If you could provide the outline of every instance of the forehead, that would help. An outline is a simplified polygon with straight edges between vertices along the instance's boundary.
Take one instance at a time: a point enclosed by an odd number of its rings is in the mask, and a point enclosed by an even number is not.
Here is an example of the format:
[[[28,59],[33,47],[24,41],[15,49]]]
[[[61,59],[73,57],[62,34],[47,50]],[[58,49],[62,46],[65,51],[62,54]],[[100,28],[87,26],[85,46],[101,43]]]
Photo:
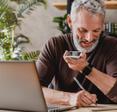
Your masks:
[[[104,22],[104,20],[102,16],[98,14],[94,14],[86,10],[82,9],[83,10],[78,11],[78,13],[77,13],[75,21],[74,20],[75,26],[82,27],[88,29],[94,29],[102,27],[102,26]]]

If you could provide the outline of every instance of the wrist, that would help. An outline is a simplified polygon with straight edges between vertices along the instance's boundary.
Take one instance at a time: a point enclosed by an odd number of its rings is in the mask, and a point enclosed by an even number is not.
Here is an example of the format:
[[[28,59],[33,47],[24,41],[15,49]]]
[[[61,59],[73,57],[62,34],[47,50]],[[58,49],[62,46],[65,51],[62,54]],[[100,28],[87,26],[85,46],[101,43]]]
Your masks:
[[[75,93],[70,93],[69,96],[69,105],[74,106],[78,105],[77,104],[77,99],[75,98],[77,98]]]
[[[87,62],[81,67],[79,73],[80,71],[81,75],[85,67],[89,65],[89,63]]]
[[[83,70],[82,69],[81,74],[85,75],[83,76],[88,76],[92,71],[93,66],[91,64],[87,64],[87,66],[85,66]]]
[[[63,103],[64,102],[63,104],[67,105],[71,105],[71,96],[73,96],[73,93],[66,92],[62,92],[64,93]]]

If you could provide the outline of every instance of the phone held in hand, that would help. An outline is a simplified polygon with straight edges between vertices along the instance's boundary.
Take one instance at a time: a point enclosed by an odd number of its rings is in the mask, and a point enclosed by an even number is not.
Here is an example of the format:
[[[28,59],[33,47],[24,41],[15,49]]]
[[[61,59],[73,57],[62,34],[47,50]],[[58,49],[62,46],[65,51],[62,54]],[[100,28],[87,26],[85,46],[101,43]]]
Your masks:
[[[67,51],[66,56],[67,57],[74,59],[79,59],[81,56],[81,52],[79,51]]]

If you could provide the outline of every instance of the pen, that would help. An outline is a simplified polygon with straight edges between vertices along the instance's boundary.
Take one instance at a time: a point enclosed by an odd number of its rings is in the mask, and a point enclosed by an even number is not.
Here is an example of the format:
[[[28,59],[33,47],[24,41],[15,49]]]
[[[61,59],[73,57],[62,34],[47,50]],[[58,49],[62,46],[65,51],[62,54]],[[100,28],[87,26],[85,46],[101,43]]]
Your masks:
[[[86,90],[84,88],[77,79],[76,77],[73,77],[74,80],[77,84],[82,90]]]
[[[77,79],[76,77],[73,77],[74,80],[77,84],[82,90],[86,90],[84,88]],[[97,106],[97,103],[94,103],[95,106]]]

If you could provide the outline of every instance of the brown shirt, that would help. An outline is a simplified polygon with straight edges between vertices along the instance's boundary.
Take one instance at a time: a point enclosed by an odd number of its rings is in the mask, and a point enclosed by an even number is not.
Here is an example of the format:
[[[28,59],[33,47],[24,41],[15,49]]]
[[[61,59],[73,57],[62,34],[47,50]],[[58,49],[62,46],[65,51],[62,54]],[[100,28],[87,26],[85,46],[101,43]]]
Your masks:
[[[55,89],[64,91],[69,92],[78,92],[80,89],[76,83],[73,79],[73,76],[77,77],[77,78],[86,90],[97,95],[98,99],[98,103],[117,103],[117,82],[114,86],[108,94],[109,95],[104,95],[98,88],[82,75],[78,72],[76,72],[70,69],[65,61],[64,62],[63,55],[66,49],[67,50],[72,51],[76,50],[75,46],[74,46],[72,34],[65,34],[67,35],[63,35],[56,37],[51,38],[48,42],[43,49],[43,50],[40,55],[39,59],[37,62],[37,67],[40,77],[41,84],[44,86],[48,86],[51,82],[54,76],[55,78]],[[97,47],[94,51],[87,55],[88,62],[92,64],[95,68],[113,77],[117,77],[117,39],[114,37],[105,36],[105,34],[104,34],[100,36],[100,41]]]

